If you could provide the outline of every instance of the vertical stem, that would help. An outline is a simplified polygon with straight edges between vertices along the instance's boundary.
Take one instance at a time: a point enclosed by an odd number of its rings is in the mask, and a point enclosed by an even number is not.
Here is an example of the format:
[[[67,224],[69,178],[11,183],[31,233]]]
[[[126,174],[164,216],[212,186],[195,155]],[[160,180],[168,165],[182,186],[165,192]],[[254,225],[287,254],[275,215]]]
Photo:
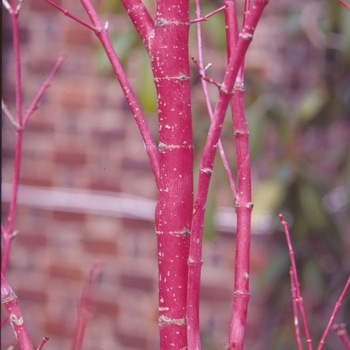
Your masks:
[[[336,303],[330,318],[324,332],[318,345],[317,350],[321,350],[322,349],[325,342],[325,340],[334,321],[336,315],[339,309],[347,291],[350,285],[350,276],[349,276],[341,293]]]
[[[99,262],[93,264],[90,270],[89,276],[87,281],[83,292],[78,310],[78,313],[76,322],[71,346],[71,350],[79,350],[82,348],[85,332],[87,327],[93,301],[93,296],[95,289],[97,281],[102,272],[103,264]]]
[[[301,339],[300,327],[299,323],[298,312],[298,307],[296,289],[294,282],[295,281],[293,269],[291,268],[290,267],[290,272],[291,290],[293,309],[294,324],[295,332],[295,336],[298,350],[303,350]]]
[[[237,76],[234,88],[234,93],[231,100],[231,107],[236,154],[237,174],[237,191],[235,203],[237,218],[236,247],[233,305],[232,310],[228,349],[233,348],[239,350],[243,349],[247,319],[248,305],[250,296],[249,285],[249,271],[251,228],[251,212],[253,207],[251,195],[251,170],[249,148],[249,132],[245,114],[244,97],[244,59],[243,59]],[[226,28],[228,55],[228,61],[231,58],[238,41],[238,32],[236,6],[232,1],[226,1],[227,7],[225,11]],[[249,8],[249,1],[245,1],[243,27],[245,24],[247,15]]]
[[[296,267],[295,256],[291,241],[288,224],[284,219],[283,215],[279,213],[279,217],[284,230],[287,242],[289,253],[291,264],[291,269],[293,273],[291,274],[293,286],[295,289],[295,302],[297,303],[305,334],[307,347],[308,350],[312,350],[312,341],[308,327],[307,321],[306,319],[306,315],[303,304],[303,299],[301,296],[299,284],[299,280]]]
[[[245,55],[253,36],[254,31],[265,7],[268,1],[264,0],[256,0],[251,10],[247,16],[246,24],[240,34],[234,51],[228,65],[222,84],[220,83],[219,98],[214,111],[213,121],[210,126],[199,171],[198,184],[193,213],[189,262],[188,301],[187,311],[188,333],[190,336],[188,350],[200,349],[199,332],[199,284],[201,271],[202,257],[202,238],[205,208],[209,185],[213,168],[217,145],[222,127],[226,110],[231,99],[231,93],[242,61]],[[249,261],[249,254],[247,258]]]
[[[15,85],[16,107],[16,120],[18,127],[16,131],[15,156],[14,161],[14,169],[12,185],[12,191],[6,227],[2,230],[3,238],[2,261],[1,270],[5,277],[6,274],[14,227],[14,222],[16,215],[17,199],[20,174],[21,156],[23,132],[22,107],[21,75],[20,58],[19,23],[18,22],[19,10],[16,10],[16,2],[12,0],[11,5],[13,11],[9,11],[11,16],[12,22],[13,41],[15,74]]]
[[[34,350],[34,348],[31,341],[26,327],[18,304],[17,297],[12,288],[8,285],[6,280],[3,274],[1,272],[1,301],[9,315],[10,322],[16,335],[19,346],[21,350]]]
[[[249,270],[250,248],[251,222],[251,213],[253,206],[251,199],[251,177],[249,147],[249,132],[245,116],[244,101],[244,89],[242,85],[236,83],[234,95],[231,104],[236,151],[237,173],[237,193],[235,206],[236,206],[237,221],[236,244],[235,274],[234,285],[233,305],[230,329],[229,344],[229,348],[232,347],[236,350],[243,349],[249,297],[250,297],[249,286]]]
[[[170,349],[183,349],[187,346],[186,323],[187,279],[188,270],[189,238],[193,206],[193,150],[190,91],[188,40],[190,22],[189,17],[189,0],[158,0],[157,4],[154,37],[149,39],[151,64],[158,98],[159,156],[158,202],[156,209],[156,227],[158,250],[159,308],[160,347],[163,350]]]

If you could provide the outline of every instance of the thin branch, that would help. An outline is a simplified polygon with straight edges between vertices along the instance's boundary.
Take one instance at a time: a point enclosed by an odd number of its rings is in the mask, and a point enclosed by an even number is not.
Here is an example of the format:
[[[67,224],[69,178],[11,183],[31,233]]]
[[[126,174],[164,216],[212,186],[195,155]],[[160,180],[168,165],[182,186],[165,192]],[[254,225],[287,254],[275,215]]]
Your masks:
[[[341,325],[336,324],[332,327],[333,329],[339,337],[343,344],[346,350],[350,350],[350,341],[348,337],[347,338],[346,326],[344,323],[340,324]]]
[[[50,83],[52,79],[56,73],[58,69],[66,57],[66,55],[64,54],[60,54],[58,58],[55,65],[47,78],[42,85],[38,93],[31,104],[30,105],[25,114],[23,121],[23,127],[26,125],[29,119],[33,112],[37,109],[37,105],[42,97],[46,89],[50,87]]]
[[[227,108],[232,96],[231,93],[242,61],[252,40],[254,31],[261,17],[263,10],[267,4],[267,1],[255,0],[252,8],[247,17],[247,23],[240,34],[235,51],[228,64],[221,88],[219,92],[219,98],[215,108],[213,121],[210,126],[200,166],[197,189],[193,212],[190,241],[190,252],[188,261],[189,269],[188,287],[187,314],[188,327],[195,329],[200,327],[198,325],[199,321],[198,315],[199,289],[195,287],[199,282],[200,278],[202,259],[202,240],[205,205],[207,198],[209,185],[213,169],[216,150]],[[249,279],[249,276],[244,277]]]
[[[295,291],[296,301],[298,305],[305,334],[307,346],[308,350],[312,350],[312,342],[310,334],[307,323],[306,316],[300,291],[299,282],[296,265],[294,252],[291,241],[289,232],[288,223],[284,219],[283,215],[279,214],[280,221],[283,226],[287,242],[289,253],[293,275],[292,273],[294,283]]]
[[[71,350],[80,350],[82,347],[84,336],[90,315],[93,298],[94,290],[98,279],[102,272],[103,264],[97,261],[92,267],[90,271],[88,280],[84,289],[78,311],[78,314],[75,326],[74,334],[71,347]]]
[[[3,6],[7,9],[10,14],[14,13],[13,12],[13,10],[10,4],[9,4],[7,0],[2,0]]]
[[[12,21],[13,44],[14,56],[15,86],[16,108],[16,135],[15,148],[14,165],[11,197],[7,220],[6,228],[2,229],[3,239],[1,263],[1,270],[4,276],[6,275],[10,252],[13,235],[15,218],[16,216],[17,200],[20,172],[21,158],[23,134],[22,103],[21,78],[20,46],[18,14],[20,4],[16,5],[16,0],[12,0],[10,7],[11,9],[10,13]]]
[[[52,1],[50,0],[43,0],[45,1],[49,4],[57,9],[61,12],[66,16],[72,19],[82,25],[86,27],[95,32],[96,32],[97,28],[94,26],[80,19],[74,15],[69,12],[69,11],[64,9]]]
[[[227,7],[224,5],[217,9],[204,16],[200,17],[200,14],[198,18],[198,15],[197,4],[198,0],[196,2],[196,10],[197,18],[192,20],[191,19],[191,24],[198,23],[198,22],[207,21],[207,19],[216,14],[222,11]],[[198,32],[198,26],[197,28],[197,34]]]
[[[245,112],[244,93],[244,58],[243,56],[235,82],[231,99],[231,108],[233,131],[235,145],[237,176],[237,194],[235,200],[235,207],[237,215],[236,245],[235,260],[234,287],[233,301],[228,346],[233,347],[239,350],[243,349],[244,344],[248,307],[250,296],[249,278],[250,272],[249,264],[250,260],[251,220],[251,216],[253,205],[252,201],[251,180],[251,169],[249,147],[249,131]],[[224,2],[227,6],[225,10],[225,19],[227,50],[227,57],[228,63],[232,59],[239,40],[237,8],[234,2],[225,0]],[[245,28],[250,5],[249,0],[246,0],[244,8],[243,28]]]
[[[324,344],[326,336],[327,336],[331,327],[335,317],[340,307],[346,293],[350,285],[350,276],[349,276],[345,285],[336,303],[328,323],[322,336],[317,348],[317,350],[321,350]]]
[[[193,61],[198,68],[202,82],[202,87],[206,104],[207,110],[212,123],[214,118],[213,114],[213,110],[211,105],[207,86],[206,82],[212,83],[220,89],[221,85],[217,82],[205,76],[206,67],[204,67],[204,63],[202,41],[202,33],[201,24],[199,20],[197,23],[197,33],[198,49],[198,53],[199,61],[195,60],[192,56]],[[236,188],[230,167],[229,166],[221,140],[219,140],[218,145],[219,152],[222,160],[223,164],[229,183],[230,188],[234,198],[236,197]],[[199,0],[196,0],[196,15],[198,20],[200,17],[200,7]],[[224,5],[214,12],[216,13],[223,10],[228,6]]]
[[[149,13],[144,5],[141,0],[121,0],[122,3],[127,13],[145,46],[148,53],[150,49],[149,44],[149,38],[153,35],[154,29],[154,22]]]
[[[40,344],[37,348],[36,350],[41,350],[45,344],[49,341],[49,336],[45,336],[42,340]]]
[[[95,33],[100,41],[107,55],[115,74],[119,81],[129,106],[132,111],[144,142],[147,153],[149,157],[156,182],[158,185],[159,179],[159,163],[158,156],[159,158],[158,150],[149,128],[129,81],[111,42],[106,29],[102,25],[100,20],[94,8],[89,0],[80,0],[90,18],[93,24],[97,29]]]
[[[344,0],[339,0],[342,5],[348,10],[350,11],[350,4],[349,4]]]
[[[301,340],[300,329],[299,321],[298,316],[298,307],[296,289],[294,276],[292,267],[290,270],[291,289],[293,308],[294,323],[295,331],[295,336],[297,344],[298,350],[302,350],[303,349]]]

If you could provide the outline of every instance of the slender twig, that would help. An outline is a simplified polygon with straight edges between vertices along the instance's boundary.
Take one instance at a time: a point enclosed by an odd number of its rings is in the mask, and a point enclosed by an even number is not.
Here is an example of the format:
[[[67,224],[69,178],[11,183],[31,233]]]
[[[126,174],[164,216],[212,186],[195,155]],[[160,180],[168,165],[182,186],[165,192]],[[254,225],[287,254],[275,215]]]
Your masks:
[[[191,20],[191,24],[198,23],[198,22],[207,21],[207,19],[216,14],[222,11],[227,7],[224,5],[217,9],[204,16],[200,16],[200,9],[199,12],[199,17],[197,8],[198,10],[199,8],[199,2],[197,6],[197,4],[198,0],[196,2],[196,15],[197,17],[195,19]],[[198,33],[198,26],[197,28],[197,35]],[[198,43],[198,48],[199,46],[199,41]],[[200,30],[199,32],[201,32]],[[198,35],[197,36],[198,38]]]
[[[210,101],[209,94],[206,82],[214,83],[219,89],[220,85],[212,80],[207,80],[207,77],[205,76],[205,72],[208,66],[204,67],[203,49],[202,42],[202,30],[200,21],[198,21],[197,26],[197,31],[198,53],[199,61],[192,58],[193,61],[198,68],[202,79],[202,87],[206,104],[207,110],[212,123],[214,117],[213,112]],[[236,197],[236,189],[231,170],[228,163],[223,147],[221,140],[219,140],[218,145],[219,152],[222,160],[223,164],[229,183],[230,188],[234,198]],[[197,19],[201,19],[201,12],[199,0],[196,0],[196,13]],[[218,9],[207,16],[208,17],[221,11],[225,9],[228,5],[224,5]],[[195,20],[191,22],[194,23]]]
[[[322,349],[326,338],[333,323],[335,317],[340,307],[346,293],[350,285],[350,276],[349,276],[345,285],[336,303],[330,318],[324,332],[318,345],[317,350],[321,350]]]
[[[297,344],[298,350],[302,350],[303,349],[302,344],[300,332],[300,328],[298,314],[298,307],[297,302],[296,289],[293,271],[292,267],[290,270],[291,289],[293,308],[294,323],[295,331],[295,336]]]
[[[237,195],[235,199],[235,204],[237,216],[236,246],[235,263],[234,288],[233,301],[228,348],[243,349],[247,319],[248,305],[250,296],[249,281],[250,267],[249,269],[250,253],[251,229],[251,214],[253,206],[251,188],[251,170],[249,148],[249,131],[245,113],[244,94],[244,58],[243,56],[237,75],[231,100],[231,107],[233,130],[236,152],[237,184]],[[237,15],[235,3],[230,1],[224,1],[227,5],[225,12],[227,59],[231,60],[239,39]],[[250,1],[246,0],[244,8],[243,29],[246,24],[250,6]]]
[[[52,79],[56,73],[58,69],[66,57],[66,55],[64,54],[60,54],[55,64],[47,79],[45,80],[36,96],[33,101],[30,105],[28,109],[26,111],[23,121],[23,128],[27,123],[29,119],[29,118],[32,114],[37,108],[37,105],[42,97],[45,91],[49,86],[50,88],[50,83]]]
[[[19,25],[18,22],[19,8],[16,4],[16,0],[12,0],[11,3],[9,12],[11,16],[12,22],[13,43],[14,57],[15,85],[16,107],[16,134],[15,149],[14,164],[11,199],[9,208],[6,228],[2,230],[3,239],[2,256],[2,260],[1,270],[4,276],[6,275],[11,245],[13,237],[14,223],[16,214],[18,190],[20,173],[21,155],[22,145],[23,129],[22,106],[21,76],[20,53]]]
[[[350,341],[347,335],[346,329],[346,325],[344,323],[340,324],[341,325],[336,324],[332,327],[342,342],[346,350],[350,350]]]
[[[8,2],[7,0],[2,0],[3,6],[8,10],[10,14],[14,11],[13,10],[11,6]]]
[[[49,341],[49,336],[45,336],[42,340],[40,344],[39,345],[36,350],[41,350],[45,344]]]
[[[88,322],[91,310],[93,299],[94,290],[98,279],[102,272],[103,264],[97,261],[92,267],[89,274],[89,277],[86,283],[82,296],[78,311],[78,314],[73,335],[71,350],[80,350],[82,347],[84,336]]]
[[[34,111],[44,92],[48,88],[53,77],[66,55],[60,55],[53,69],[39,91],[37,95],[23,117],[22,112],[21,72],[20,67],[19,31],[18,26],[18,14],[21,1],[18,6],[13,1],[12,8],[16,8],[16,10],[11,12],[13,33],[14,51],[15,74],[16,90],[15,88],[16,98],[16,120],[14,119],[4,103],[2,101],[2,107],[12,123],[16,128],[16,138],[13,176],[12,185],[12,190],[7,222],[6,228],[2,228],[3,241],[2,254],[2,263],[1,270],[4,275],[6,275],[12,240],[16,234],[14,230],[14,223],[16,215],[17,205],[17,201],[21,164],[23,132],[25,126],[30,116]]]
[[[350,4],[349,4],[344,0],[339,0],[342,5],[348,10],[350,11]]]
[[[107,28],[103,26],[95,10],[90,1],[86,0],[81,0],[81,2],[93,24],[92,26],[78,19],[67,11],[55,4],[50,0],[45,0],[69,17],[83,25],[94,31],[101,43],[106,53],[119,82],[129,106],[133,113],[135,118],[145,145],[146,150],[151,162],[152,169],[157,183],[159,179],[158,151],[148,125],[128,79],[127,78],[124,70],[109,38]]]
[[[71,13],[67,10],[63,9],[63,8],[52,1],[50,0],[44,0],[52,6],[59,10],[61,12],[66,16],[72,19],[82,25],[86,27],[95,32],[97,29],[96,27],[80,19]]]
[[[306,316],[300,291],[299,282],[296,265],[294,252],[291,241],[289,232],[288,223],[284,219],[283,215],[279,213],[279,217],[284,229],[284,232],[286,237],[289,254],[291,263],[291,267],[293,272],[292,276],[294,282],[296,301],[297,302],[300,314],[303,325],[304,333],[305,331],[306,342],[308,350],[312,350],[312,341],[308,327]]]
[[[205,205],[207,198],[209,185],[213,168],[216,150],[220,135],[221,130],[228,105],[231,99],[233,87],[243,58],[246,53],[253,36],[254,31],[260,19],[262,12],[268,1],[255,1],[249,14],[248,12],[246,24],[240,34],[234,53],[229,61],[223,81],[219,93],[219,98],[215,108],[213,121],[210,126],[199,171],[198,184],[194,206],[192,222],[192,228],[189,261],[188,300],[188,318],[187,316],[188,327],[195,329],[199,328],[199,320],[198,315],[199,289],[193,287],[199,283],[201,270],[202,258],[202,239]],[[244,274],[245,279],[250,277]],[[188,348],[192,350],[196,348]]]

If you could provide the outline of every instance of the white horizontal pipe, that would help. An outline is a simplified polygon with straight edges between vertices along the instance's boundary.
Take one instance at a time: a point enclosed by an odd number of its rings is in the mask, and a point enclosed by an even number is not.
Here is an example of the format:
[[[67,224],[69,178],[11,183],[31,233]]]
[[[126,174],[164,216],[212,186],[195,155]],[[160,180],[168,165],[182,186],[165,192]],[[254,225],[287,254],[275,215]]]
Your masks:
[[[153,222],[155,209],[157,201],[116,192],[99,191],[91,190],[87,191],[82,189],[62,188],[54,187],[50,188],[24,185],[19,185],[18,204],[42,209],[43,210],[56,210],[73,213],[88,213],[98,215],[141,219]],[[217,231],[235,232],[236,226],[236,217],[234,208],[223,207],[219,207],[214,217],[214,221]],[[257,220],[253,220],[253,233],[266,233],[271,227],[271,223],[268,217],[262,217]],[[11,183],[2,183],[2,202],[9,202],[11,197]]]

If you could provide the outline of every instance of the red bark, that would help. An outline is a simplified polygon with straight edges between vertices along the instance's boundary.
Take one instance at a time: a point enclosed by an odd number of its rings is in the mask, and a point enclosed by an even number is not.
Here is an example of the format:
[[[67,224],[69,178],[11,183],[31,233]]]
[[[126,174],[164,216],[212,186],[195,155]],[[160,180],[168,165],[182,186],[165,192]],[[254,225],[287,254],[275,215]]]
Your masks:
[[[189,16],[189,5],[188,0],[164,0],[158,1],[154,32],[154,37],[150,38],[150,44],[149,49],[158,100],[159,146],[159,171],[158,200],[156,212],[156,228],[158,243],[159,284],[159,316],[161,349],[181,349],[187,347],[186,324],[186,310],[189,243],[193,205],[193,151],[190,91],[189,60],[188,50]]]

